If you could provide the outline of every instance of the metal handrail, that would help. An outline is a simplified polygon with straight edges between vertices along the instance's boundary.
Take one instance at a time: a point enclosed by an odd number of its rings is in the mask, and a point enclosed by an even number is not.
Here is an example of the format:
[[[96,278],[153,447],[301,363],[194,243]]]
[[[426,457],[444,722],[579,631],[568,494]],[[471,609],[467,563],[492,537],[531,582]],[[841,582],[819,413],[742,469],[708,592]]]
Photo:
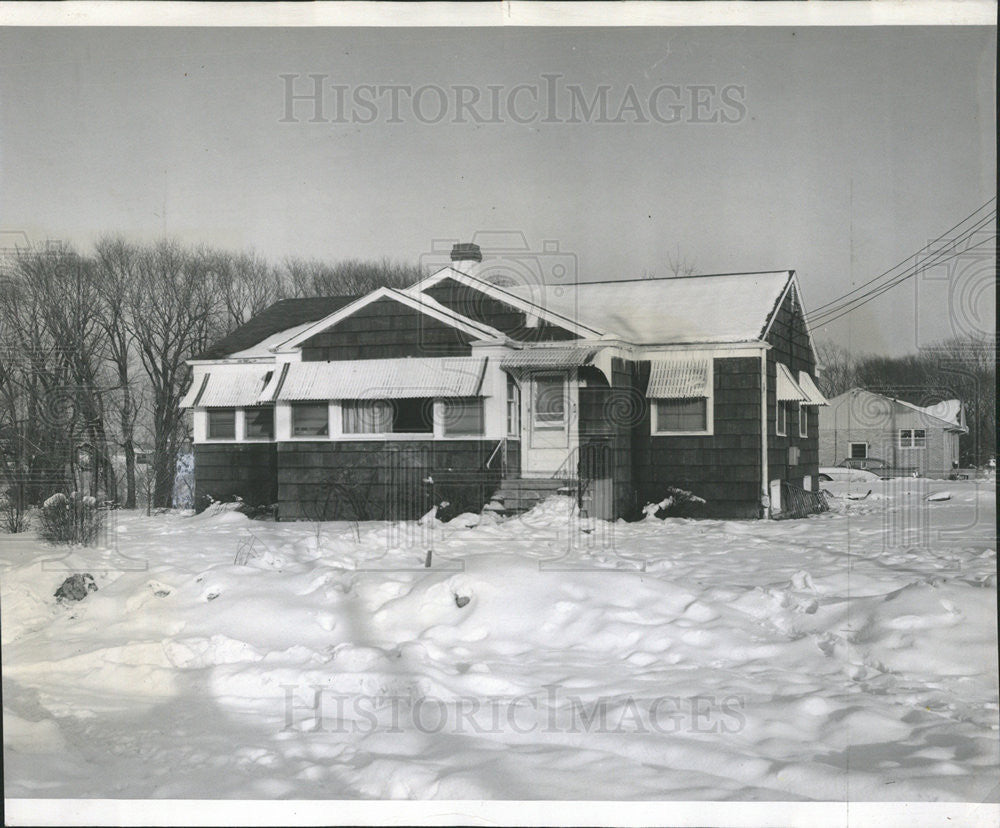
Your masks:
[[[503,451],[501,466],[501,470],[505,475],[507,468],[507,438],[505,437],[500,440],[489,458],[483,467],[488,470],[499,452]]]

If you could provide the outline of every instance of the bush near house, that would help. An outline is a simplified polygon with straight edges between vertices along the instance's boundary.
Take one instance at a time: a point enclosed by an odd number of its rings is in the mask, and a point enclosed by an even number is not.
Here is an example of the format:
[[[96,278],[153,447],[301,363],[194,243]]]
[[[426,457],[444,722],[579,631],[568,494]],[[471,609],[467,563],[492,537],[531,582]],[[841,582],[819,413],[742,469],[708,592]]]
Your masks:
[[[94,498],[74,492],[68,496],[63,493],[57,493],[45,500],[40,511],[40,535],[47,542],[53,544],[92,544],[98,537],[103,520],[103,516]]]

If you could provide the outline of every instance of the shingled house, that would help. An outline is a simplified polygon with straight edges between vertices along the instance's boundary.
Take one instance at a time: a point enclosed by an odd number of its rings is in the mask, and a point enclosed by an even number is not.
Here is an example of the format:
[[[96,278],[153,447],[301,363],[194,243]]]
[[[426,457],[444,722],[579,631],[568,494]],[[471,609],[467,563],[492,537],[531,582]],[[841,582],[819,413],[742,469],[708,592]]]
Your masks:
[[[820,460],[822,466],[835,466],[847,461],[881,460],[892,473],[898,475],[917,474],[924,477],[947,477],[958,466],[960,437],[968,432],[963,404],[957,399],[943,400],[929,406],[921,406],[889,396],[855,387],[830,400],[820,417]]]
[[[190,362],[194,380],[182,404],[193,411],[196,495],[201,502],[241,497],[251,503],[278,504],[279,519],[413,518],[430,503],[446,500],[479,510],[487,502],[513,512],[556,490],[573,491],[596,517],[637,517],[646,503],[662,501],[671,487],[690,491],[706,502],[691,504],[692,513],[730,517],[780,516],[788,489],[817,491],[818,407],[826,403],[815,384],[816,361],[793,270],[551,285],[498,285],[490,281],[474,245],[457,245],[451,264],[405,290],[383,288],[363,296],[287,300],[277,303]]]

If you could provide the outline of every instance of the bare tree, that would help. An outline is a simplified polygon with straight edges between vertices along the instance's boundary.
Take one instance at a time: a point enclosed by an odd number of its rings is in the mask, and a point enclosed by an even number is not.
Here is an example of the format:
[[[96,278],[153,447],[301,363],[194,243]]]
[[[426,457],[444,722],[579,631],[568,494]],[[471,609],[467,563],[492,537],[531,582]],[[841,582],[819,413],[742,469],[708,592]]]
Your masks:
[[[176,242],[162,241],[150,247],[143,247],[136,258],[136,278],[125,293],[129,329],[138,350],[150,389],[152,435],[153,506],[167,507],[171,506],[178,451],[185,436],[185,422],[179,405],[188,375],[187,359],[206,348],[213,336],[217,297],[214,293],[206,260],[181,248]]]
[[[202,260],[218,292],[219,300],[219,324],[222,335],[245,323],[275,301],[285,297],[286,287],[281,270],[252,251],[237,253],[209,248],[200,248],[196,253]]]
[[[18,250],[7,273],[2,299],[6,348],[3,384],[8,403],[5,420],[16,445],[5,453],[5,474],[28,475],[31,499],[68,487],[77,488],[84,482],[76,476],[83,469],[79,459],[84,458],[92,496],[102,491],[113,500],[116,486],[108,450],[104,404],[105,376],[103,370],[105,341],[95,315],[96,301],[92,263],[64,246]]]
[[[675,254],[667,254],[667,266],[673,276],[677,277],[682,276],[691,276],[697,273],[695,262],[688,259],[685,255],[681,254],[679,245],[678,244]]]
[[[314,259],[288,258],[284,264],[285,281],[290,295],[300,297],[350,295],[360,295],[384,286],[398,288],[408,287],[421,279],[426,274],[419,265],[395,262],[386,258],[376,262],[368,262],[356,259],[350,259],[331,264]]]
[[[820,366],[820,370],[817,376],[817,383],[822,393],[828,398],[836,396],[850,389],[858,384],[855,358],[849,350],[840,345],[828,340],[816,342],[816,359]]]
[[[137,354],[132,336],[126,294],[138,276],[138,251],[122,239],[108,237],[98,241],[96,246],[95,281],[99,298],[99,317],[107,342],[107,355],[117,382],[110,401],[117,408],[119,437],[125,463],[125,508],[135,509],[137,491],[135,430],[140,407],[141,390],[138,386]]]

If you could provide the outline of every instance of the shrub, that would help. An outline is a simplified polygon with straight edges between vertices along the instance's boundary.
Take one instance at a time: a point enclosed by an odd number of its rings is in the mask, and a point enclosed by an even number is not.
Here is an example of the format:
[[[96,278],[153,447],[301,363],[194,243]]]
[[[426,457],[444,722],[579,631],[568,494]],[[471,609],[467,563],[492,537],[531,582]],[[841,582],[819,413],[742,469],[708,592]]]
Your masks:
[[[14,534],[25,532],[29,527],[30,522],[26,508],[12,492],[9,491],[0,495],[0,525],[7,533]]]
[[[93,544],[97,539],[102,523],[103,516],[94,498],[89,496],[82,496],[77,491],[68,496],[62,493],[54,494],[43,503],[40,512],[40,534],[43,539],[52,544]]]

